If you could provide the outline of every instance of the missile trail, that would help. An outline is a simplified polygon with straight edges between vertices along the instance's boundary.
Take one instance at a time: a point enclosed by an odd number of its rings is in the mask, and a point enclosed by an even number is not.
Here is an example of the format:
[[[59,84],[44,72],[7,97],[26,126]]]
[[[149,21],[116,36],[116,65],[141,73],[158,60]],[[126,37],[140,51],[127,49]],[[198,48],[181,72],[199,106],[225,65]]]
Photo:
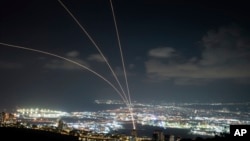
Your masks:
[[[133,123],[133,129],[137,128],[135,126],[132,109],[131,106],[131,100],[129,87],[127,77],[126,67],[125,66],[123,53],[121,44],[120,37],[117,24],[114,10],[112,2],[112,0],[110,0],[110,2],[112,13],[114,23],[115,27],[116,35],[117,39],[120,52],[121,59],[123,68],[124,75],[127,91],[128,97],[128,101],[130,105],[131,115]]]
[[[106,58],[103,54],[99,47],[93,39],[86,30],[77,19],[66,6],[66,4],[65,6],[61,0],[58,0],[58,1],[61,5],[68,13],[73,19],[81,29],[86,35],[92,43],[95,46],[99,53],[101,55],[108,66],[113,75],[121,90],[124,95],[124,97],[126,100],[127,102],[128,100],[122,86],[121,85],[121,84],[114,71]]]
[[[112,3],[112,0],[110,0],[111,7],[112,11],[112,14],[114,22],[116,33],[118,44],[120,51],[120,52],[122,63],[124,73],[125,81],[126,81],[127,93],[129,97],[130,105],[131,103],[129,88],[127,78],[127,76],[126,69],[124,61],[123,53],[121,45],[120,37],[118,29],[116,20],[114,10]]]
[[[60,56],[59,55],[44,51],[30,48],[16,45],[9,44],[0,42],[0,45],[6,46],[10,47],[15,48],[26,50],[32,51],[35,52],[44,54],[58,58],[60,58],[61,59],[69,62],[79,66],[89,71],[95,75],[102,79],[112,87],[120,96],[126,105],[127,105],[127,103],[121,92],[109,81],[101,75],[95,71],[77,62],[67,58]]]

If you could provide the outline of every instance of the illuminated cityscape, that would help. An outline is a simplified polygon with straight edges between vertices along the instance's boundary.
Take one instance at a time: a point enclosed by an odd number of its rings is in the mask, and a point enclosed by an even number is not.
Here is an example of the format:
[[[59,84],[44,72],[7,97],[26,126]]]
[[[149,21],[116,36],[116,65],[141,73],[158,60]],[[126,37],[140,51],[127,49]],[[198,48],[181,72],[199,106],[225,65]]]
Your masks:
[[[229,133],[229,125],[249,125],[250,123],[249,103],[209,103],[205,104],[195,103],[183,103],[179,104],[175,103],[149,104],[134,102],[133,105],[134,111],[134,115],[137,125],[144,126],[150,126],[152,129],[159,126],[162,130],[166,129],[166,134],[169,128],[178,129],[187,129],[189,134],[196,136],[212,137],[221,133]],[[131,116],[127,108],[121,105],[119,109],[111,109],[99,111],[66,112],[46,109],[33,108],[29,109],[17,109],[12,118],[6,119],[1,121],[2,125],[11,125],[15,122],[19,122],[26,126],[26,128],[30,128],[35,127],[41,129],[46,129],[50,127],[54,129],[58,127],[61,121],[63,125],[61,127],[61,133],[68,134],[73,130],[79,130],[100,135],[110,134],[125,128],[126,125],[131,124]],[[96,104],[103,104],[101,105],[109,104],[114,105],[123,103],[118,100],[95,100]],[[242,108],[246,108],[245,112],[240,109]],[[147,135],[147,138],[151,138],[151,135]],[[15,120],[12,119],[15,117]]]
[[[11,133],[13,128],[16,133],[22,133],[25,140],[27,135],[15,129],[24,129],[41,132],[56,133],[84,141],[171,141],[192,140],[196,138],[216,138],[229,137],[232,125],[239,125],[246,126],[250,125],[250,30],[249,5],[242,2],[229,2],[219,4],[218,2],[204,1],[193,2],[189,1],[137,0],[80,0],[76,1],[66,0],[43,1],[37,2],[31,0],[26,2],[13,0],[4,0],[0,6],[0,79],[0,132]],[[50,140],[54,139],[43,139],[42,141]]]

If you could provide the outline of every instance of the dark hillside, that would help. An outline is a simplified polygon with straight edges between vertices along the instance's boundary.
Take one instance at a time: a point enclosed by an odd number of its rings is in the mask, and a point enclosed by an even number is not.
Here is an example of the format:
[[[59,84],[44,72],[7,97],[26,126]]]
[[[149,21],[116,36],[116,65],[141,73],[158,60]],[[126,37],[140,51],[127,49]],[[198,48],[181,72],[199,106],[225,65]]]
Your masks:
[[[16,139],[23,141],[28,141],[26,140],[33,141],[78,141],[78,138],[74,136],[64,135],[57,133],[56,133],[45,131],[30,129],[23,128],[5,127],[0,127],[0,135],[2,139],[7,140],[18,140]]]

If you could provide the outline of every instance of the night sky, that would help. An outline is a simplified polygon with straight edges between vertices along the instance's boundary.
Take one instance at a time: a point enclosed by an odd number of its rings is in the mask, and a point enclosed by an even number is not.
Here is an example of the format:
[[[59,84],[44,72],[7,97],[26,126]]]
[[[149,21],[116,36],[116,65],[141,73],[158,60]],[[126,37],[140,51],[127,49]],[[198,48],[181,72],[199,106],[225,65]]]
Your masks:
[[[246,3],[196,1],[180,2],[169,2],[157,0],[113,0],[113,4],[117,22],[126,69],[131,98],[133,101],[158,103],[163,101],[170,102],[243,102],[250,101],[250,20],[249,16],[250,10]],[[83,68],[56,57],[32,51],[10,47],[5,45],[0,45],[0,110],[18,107],[38,107],[53,108],[61,110],[80,110],[89,109],[95,99],[121,99],[118,93],[106,82],[94,74]],[[90,40],[73,19],[57,0],[43,0],[39,1],[29,0],[0,0],[0,42],[49,52],[75,61],[95,71],[104,77],[120,90],[112,74],[104,60]],[[61,0],[63,2],[91,36],[107,59],[120,81],[126,92],[126,86],[111,8],[109,0]]]

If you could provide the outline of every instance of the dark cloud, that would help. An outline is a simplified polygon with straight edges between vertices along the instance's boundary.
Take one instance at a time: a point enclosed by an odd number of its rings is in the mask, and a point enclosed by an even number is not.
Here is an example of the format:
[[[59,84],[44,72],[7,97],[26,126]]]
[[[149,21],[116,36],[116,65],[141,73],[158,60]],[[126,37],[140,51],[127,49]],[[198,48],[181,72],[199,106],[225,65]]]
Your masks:
[[[92,54],[88,56],[90,57],[86,58],[91,61],[101,62],[105,62],[105,61],[101,55],[99,54]],[[106,57],[106,59],[107,59],[107,58]]]
[[[162,47],[160,48],[155,48],[149,51],[148,55],[152,57],[163,58],[170,58],[174,56],[175,56],[176,51],[174,51],[176,50],[170,47]]]
[[[69,57],[73,57],[74,58],[79,56],[81,54],[77,51],[71,51],[67,53],[66,56]]]
[[[188,59],[182,57],[182,61],[177,61],[181,58],[170,55],[175,50],[170,48],[165,48],[165,52],[163,47],[160,52],[158,48],[157,51],[162,53],[161,56],[165,53],[166,58],[162,58],[158,59],[152,57],[152,52],[156,52],[157,50],[153,49],[149,51],[150,57],[151,56],[149,60],[145,62],[147,75],[148,75],[152,78],[164,80],[174,79],[175,84],[198,84],[211,82],[211,80],[222,79],[234,79],[232,80],[250,78],[250,66],[248,65],[250,60],[250,45],[249,38],[236,26],[230,26],[228,27],[223,27],[215,31],[210,31],[202,38],[201,43],[203,49],[200,57],[196,56]],[[171,59],[171,62],[167,61]],[[159,56],[159,54],[155,53],[156,54]]]

